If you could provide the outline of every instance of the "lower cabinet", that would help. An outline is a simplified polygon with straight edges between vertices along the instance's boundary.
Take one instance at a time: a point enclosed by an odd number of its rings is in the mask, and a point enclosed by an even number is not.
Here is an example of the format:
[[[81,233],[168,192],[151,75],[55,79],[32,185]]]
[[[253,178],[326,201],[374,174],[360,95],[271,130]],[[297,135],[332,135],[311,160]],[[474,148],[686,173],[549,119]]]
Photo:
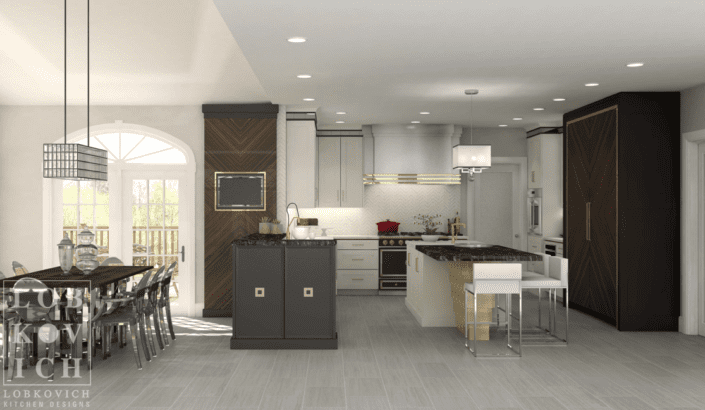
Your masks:
[[[342,290],[363,290],[366,292],[359,292],[354,294],[370,294],[371,289],[375,291],[379,289],[379,257],[378,240],[339,240],[337,246],[336,258],[337,280],[337,289]]]
[[[335,302],[335,246],[257,245],[233,246],[233,335],[231,339],[231,349],[337,349]]]

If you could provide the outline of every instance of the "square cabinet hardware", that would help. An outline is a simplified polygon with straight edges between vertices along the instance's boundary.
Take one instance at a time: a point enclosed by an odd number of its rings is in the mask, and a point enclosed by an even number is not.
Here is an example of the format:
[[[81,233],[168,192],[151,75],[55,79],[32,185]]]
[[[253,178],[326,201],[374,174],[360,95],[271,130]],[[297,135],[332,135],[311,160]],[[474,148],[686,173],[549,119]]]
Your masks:
[[[255,297],[264,297],[265,295],[265,288],[263,287],[258,287],[260,288],[255,288]]]
[[[304,297],[313,297],[313,288],[311,287],[309,288],[304,288]]]

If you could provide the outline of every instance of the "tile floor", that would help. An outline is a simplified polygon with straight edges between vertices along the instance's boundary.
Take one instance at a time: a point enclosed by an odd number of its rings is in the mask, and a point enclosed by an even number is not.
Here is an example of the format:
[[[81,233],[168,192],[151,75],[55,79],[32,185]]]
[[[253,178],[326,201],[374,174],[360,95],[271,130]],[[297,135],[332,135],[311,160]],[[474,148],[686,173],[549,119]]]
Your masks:
[[[598,320],[571,310],[570,346],[564,347],[525,347],[522,359],[475,359],[464,348],[460,334],[453,328],[421,328],[404,305],[404,298],[396,296],[338,296],[339,350],[317,350],[241,351],[229,349],[230,318],[203,319],[177,318],[177,341],[137,371],[130,344],[107,360],[97,359],[90,387],[56,387],[51,398],[13,399],[38,389],[44,395],[46,388],[4,386],[4,408],[19,407],[21,401],[76,408],[89,406],[93,409],[191,409],[198,410],[251,408],[281,410],[307,409],[523,409],[527,410],[578,409],[705,409],[705,338],[674,333],[634,333],[620,332]],[[525,296],[524,319],[531,320],[535,303]],[[88,398],[66,399],[63,392],[77,390],[86,391]]]

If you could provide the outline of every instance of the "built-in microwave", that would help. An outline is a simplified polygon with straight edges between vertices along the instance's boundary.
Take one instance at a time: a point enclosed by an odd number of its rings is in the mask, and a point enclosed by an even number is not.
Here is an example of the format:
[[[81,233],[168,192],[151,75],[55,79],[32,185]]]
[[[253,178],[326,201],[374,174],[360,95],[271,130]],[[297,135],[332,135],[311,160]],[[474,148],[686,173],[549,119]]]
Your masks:
[[[529,212],[529,227],[528,232],[532,234],[541,235],[542,231],[541,216],[541,198],[528,198]]]

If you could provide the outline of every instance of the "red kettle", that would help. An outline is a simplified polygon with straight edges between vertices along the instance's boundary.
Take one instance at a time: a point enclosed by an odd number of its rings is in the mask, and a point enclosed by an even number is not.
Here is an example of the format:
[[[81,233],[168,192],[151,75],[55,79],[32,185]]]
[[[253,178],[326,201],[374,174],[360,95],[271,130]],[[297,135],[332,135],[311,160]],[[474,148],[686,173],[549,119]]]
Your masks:
[[[388,218],[386,221],[380,222],[377,223],[378,228],[378,232],[398,232],[398,228],[400,224],[401,223],[390,221]]]

